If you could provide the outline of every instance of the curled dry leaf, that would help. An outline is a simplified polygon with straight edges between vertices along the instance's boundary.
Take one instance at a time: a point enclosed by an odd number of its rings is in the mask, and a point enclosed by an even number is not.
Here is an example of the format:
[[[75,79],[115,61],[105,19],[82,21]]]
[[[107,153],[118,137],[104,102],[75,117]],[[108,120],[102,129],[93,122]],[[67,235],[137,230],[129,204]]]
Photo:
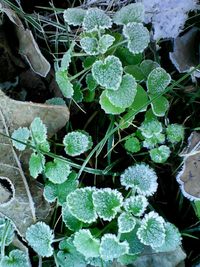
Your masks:
[[[21,236],[24,236],[27,228],[32,224],[38,220],[45,220],[50,212],[50,207],[43,197],[43,188],[41,184],[24,174],[20,160],[22,160],[25,172],[27,168],[28,170],[26,161],[29,157],[28,153],[17,155],[11,144],[10,139],[4,136],[0,135],[0,152],[1,150],[0,159],[0,214],[12,220]],[[18,128],[25,126],[29,126],[35,117],[40,117],[47,126],[50,137],[63,127],[69,119],[69,113],[66,106],[55,106],[40,104],[36,104],[29,102],[22,102],[13,100],[8,97],[0,90],[0,132],[6,135],[8,135]],[[23,158],[27,158],[25,159],[23,163]]]

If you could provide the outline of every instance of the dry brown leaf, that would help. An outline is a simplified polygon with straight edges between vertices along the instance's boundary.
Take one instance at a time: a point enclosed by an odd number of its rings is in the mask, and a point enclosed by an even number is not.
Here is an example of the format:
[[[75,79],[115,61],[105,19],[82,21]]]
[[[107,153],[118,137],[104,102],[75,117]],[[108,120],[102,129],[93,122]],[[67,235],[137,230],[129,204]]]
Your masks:
[[[24,236],[27,228],[37,220],[45,220],[49,213],[50,207],[43,197],[43,187],[37,182],[29,177],[25,177],[19,158],[12,146],[10,139],[4,136],[0,136],[0,214],[12,220],[21,236]],[[55,106],[40,104],[36,104],[28,102],[22,102],[13,100],[8,97],[0,90],[0,131],[5,134],[8,135],[18,128],[24,126],[29,126],[35,117],[39,116],[47,126],[50,137],[65,125],[69,118],[69,113],[67,107],[63,106]],[[28,156],[26,152],[26,159]]]

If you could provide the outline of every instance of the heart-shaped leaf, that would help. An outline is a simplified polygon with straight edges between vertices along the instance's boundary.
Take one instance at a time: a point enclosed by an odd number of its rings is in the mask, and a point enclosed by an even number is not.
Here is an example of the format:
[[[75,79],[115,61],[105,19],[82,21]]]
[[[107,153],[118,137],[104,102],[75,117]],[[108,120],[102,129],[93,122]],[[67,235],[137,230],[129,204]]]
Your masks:
[[[106,95],[106,91],[103,91],[100,97],[100,101],[99,102],[101,106],[101,108],[106,112],[104,113],[109,114],[116,115],[124,112],[126,110],[123,108],[117,107],[112,104]]]
[[[82,24],[84,17],[86,13],[86,10],[85,10],[81,8],[69,8],[65,10],[63,15],[64,19],[69,25],[78,26]]]
[[[160,97],[152,101],[151,105],[153,113],[158,117],[163,117],[168,109],[169,107],[169,103],[167,99],[163,96],[160,96]]]

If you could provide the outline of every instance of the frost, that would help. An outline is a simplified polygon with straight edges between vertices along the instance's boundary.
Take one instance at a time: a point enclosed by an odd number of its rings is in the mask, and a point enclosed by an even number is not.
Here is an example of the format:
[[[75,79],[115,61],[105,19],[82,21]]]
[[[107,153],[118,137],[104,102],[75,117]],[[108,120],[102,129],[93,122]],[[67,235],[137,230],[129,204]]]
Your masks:
[[[165,161],[169,158],[170,154],[170,148],[165,145],[161,145],[160,147],[156,148],[150,150],[150,156],[152,160],[153,161],[157,163],[162,163],[167,162]]]
[[[81,221],[87,223],[91,223],[97,220],[97,215],[94,207],[93,200],[92,196],[94,189],[93,189],[89,187],[84,187],[86,188],[77,189],[73,192],[68,195],[67,198],[67,204],[69,208],[69,210],[72,214],[74,216]]]
[[[71,62],[72,52],[73,47],[74,49],[74,44],[72,43],[71,47],[65,52],[62,58],[61,63],[61,67],[58,69],[61,71],[67,71],[69,66]]]
[[[129,247],[128,242],[124,241],[125,242],[120,242],[115,235],[111,234],[106,234],[102,237],[100,247],[100,254],[103,260],[107,261],[116,259],[121,256],[127,253],[128,253]]]
[[[154,249],[158,252],[166,252],[175,251],[177,247],[181,245],[181,235],[179,231],[173,224],[169,223],[165,223],[164,228],[165,226],[165,240],[162,246],[157,247]]]
[[[167,136],[168,141],[172,143],[173,144],[177,143],[183,140],[184,138],[184,127],[182,125],[176,124],[172,124],[168,125],[168,126],[166,130]]]
[[[153,249],[162,245],[163,244],[164,244],[166,234],[165,236],[165,233],[164,222],[163,218],[153,211],[145,215],[137,232],[137,235],[140,241],[144,244],[148,246],[151,246]]]
[[[144,20],[144,8],[143,4],[139,3],[134,3],[123,7],[117,12],[115,14],[113,20],[117,25],[126,25],[131,22],[143,22]]]
[[[22,151],[25,150],[26,146],[26,145],[16,141],[17,140],[22,141],[20,142],[27,143],[28,140],[30,136],[30,130],[29,132],[28,128],[24,127],[21,127],[19,128],[12,133],[12,138],[16,140],[13,140],[12,139],[13,146],[15,146],[18,150]]]
[[[57,105],[66,106],[66,104],[64,100],[62,99],[64,98],[58,97],[53,97],[55,98],[48,99],[45,103],[49,105]]]
[[[14,238],[14,234],[15,228],[13,224],[9,219],[1,218],[0,219],[0,247],[1,247],[3,239],[6,238],[5,239],[5,246],[7,246],[12,243],[12,242]],[[5,233],[7,234],[5,238]]]
[[[96,240],[92,235],[89,230],[84,229],[77,232],[75,234],[73,243],[77,250],[87,258],[99,257],[99,252],[100,242],[97,238]]]
[[[30,267],[27,254],[22,251],[15,249],[16,250],[12,250],[9,254],[9,256],[4,256],[0,262],[0,266],[5,267]]]
[[[128,48],[130,51],[131,52],[135,54],[142,53],[144,50],[148,45],[150,41],[150,37],[147,28],[144,27],[142,23],[131,22],[133,23],[128,23],[125,27],[124,25],[123,32],[124,36],[127,38],[128,42]]]
[[[90,8],[92,9],[88,9],[86,14],[83,20],[83,28],[88,32],[92,32],[97,30],[106,29],[110,28],[112,26],[112,22],[109,16],[108,16],[101,10],[97,8]]]
[[[50,162],[46,163],[45,170],[45,174],[48,179],[53,183],[56,184],[60,184],[64,182],[68,179],[68,177],[71,172],[71,168],[69,164],[59,159],[57,159],[55,158],[53,162]]]
[[[165,116],[166,112],[169,108],[169,101],[163,96],[158,96],[160,97],[156,99],[151,102],[151,105],[153,113],[158,117],[162,117]]]
[[[121,193],[116,190],[112,190],[109,188],[104,188],[106,189],[101,189],[94,192],[92,196],[95,209],[99,217],[103,219],[103,220],[110,221],[116,216],[117,212],[119,212],[123,201],[123,197],[122,197]]]
[[[69,8],[65,10],[63,16],[65,21],[70,25],[76,26],[80,26],[82,24],[84,17],[86,13],[86,10],[79,8]]]
[[[92,146],[92,140],[90,136],[85,132],[77,131],[75,131],[71,132],[64,136],[63,143],[65,146],[65,153],[71,156],[76,156],[81,154],[85,152],[91,148]]]
[[[103,37],[102,35],[99,41],[98,48],[99,53],[103,54],[107,52],[108,48],[112,45],[115,40],[116,39],[112,36],[108,34],[104,34]]]
[[[54,237],[54,235],[52,231],[49,226],[42,222],[38,222],[34,225],[31,225],[28,229],[26,233],[26,238],[29,244],[38,254],[39,255],[43,257],[48,257],[52,256],[53,252],[53,248],[51,245],[53,241]]]
[[[41,174],[44,168],[45,163],[45,159],[44,155],[36,153],[32,153],[30,158],[29,161],[29,168],[30,174],[33,178],[37,178],[39,174]]]
[[[118,90],[122,80],[122,76],[123,70],[121,61],[116,57],[114,56],[109,56],[104,59],[106,60],[97,60],[92,66],[92,74],[94,78],[97,82],[98,84],[107,89],[114,90]]]
[[[111,103],[109,99],[106,94],[106,90],[104,91],[103,91],[100,97],[100,101],[99,102],[101,106],[101,108],[106,112],[104,113],[109,114],[116,115],[124,112],[126,110],[123,108],[117,107]]]
[[[118,229],[119,227],[118,231],[121,233],[126,233],[131,232],[134,228],[136,224],[136,219],[130,214],[132,213],[123,212],[118,218]]]
[[[63,221],[68,229],[75,232],[76,231],[80,230],[82,227],[82,225],[83,223],[75,217],[73,216],[69,210],[69,208],[66,202],[62,205],[62,217]]]
[[[130,198],[126,199],[124,203],[124,207],[126,211],[131,213],[135,216],[137,216],[139,217],[143,215],[148,205],[148,202],[145,196],[141,195],[136,195],[138,196],[131,196]]]
[[[132,188],[138,192],[138,194],[141,194],[147,196],[153,195],[156,192],[158,184],[157,183],[157,176],[153,169],[151,168],[147,165],[143,163],[141,163],[130,167],[126,169],[122,175],[120,177],[121,184],[127,188],[125,189]]]
[[[147,81],[147,86],[149,93],[153,95],[161,93],[163,93],[171,81],[171,77],[163,68],[159,67],[154,69],[153,69],[148,76]]]
[[[133,102],[137,91],[137,84],[135,80],[132,75],[128,74],[127,74],[122,77],[122,81],[117,91],[110,90],[106,90],[106,95],[114,106],[122,108],[126,108],[130,106]]]
[[[135,153],[139,151],[140,151],[141,147],[140,145],[140,141],[135,137],[133,136],[129,136],[126,140],[124,146],[127,151],[131,153]]]
[[[142,135],[146,138],[150,138],[156,136],[154,135],[159,135],[162,131],[162,126],[161,122],[160,122],[156,119],[152,118],[154,119],[145,119],[145,120],[141,125],[139,128],[141,131]]]
[[[42,121],[39,117],[36,117],[31,124],[30,127],[31,134],[33,138],[33,140],[36,144],[40,144],[46,141],[47,137],[47,129],[43,122]]]
[[[65,71],[58,70],[57,72],[56,70],[55,78],[58,85],[64,97],[68,98],[72,98],[72,97],[74,93],[73,86],[69,79],[68,75],[67,77],[67,72]]]
[[[165,135],[161,133],[159,134],[157,134],[149,138],[145,138],[145,140],[143,142],[143,147],[148,148],[146,149],[151,149],[155,147],[158,144],[163,144],[165,141]]]
[[[84,51],[89,55],[98,55],[98,40],[96,38],[92,37],[86,37],[88,36],[81,38],[80,43],[81,46]]]
[[[141,69],[145,77],[146,78],[147,78],[151,71],[156,68],[160,66],[159,65],[157,62],[147,59],[148,60],[143,60],[140,65],[140,69]]]

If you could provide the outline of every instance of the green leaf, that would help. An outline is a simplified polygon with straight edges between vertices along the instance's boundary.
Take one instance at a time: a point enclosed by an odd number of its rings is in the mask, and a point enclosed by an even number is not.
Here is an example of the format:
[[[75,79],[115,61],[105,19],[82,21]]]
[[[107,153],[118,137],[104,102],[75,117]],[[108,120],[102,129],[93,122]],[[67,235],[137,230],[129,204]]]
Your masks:
[[[135,153],[140,151],[141,147],[140,142],[137,138],[131,135],[126,139],[124,146],[127,151],[131,153]]]
[[[72,97],[74,93],[73,86],[71,82],[70,83],[69,79],[67,75],[67,72],[65,71],[58,70],[57,72],[56,70],[55,78],[58,85],[64,97],[68,98],[72,98]]]
[[[68,179],[63,183],[59,184],[55,184],[53,183],[48,181],[45,185],[44,190],[44,197],[47,201],[51,203],[55,201],[57,199],[59,205],[62,205],[65,201],[66,203],[66,197],[67,197],[69,193],[73,192],[78,186],[77,175],[75,172],[71,172],[73,173],[69,174]]]
[[[106,90],[106,95],[112,104],[117,107],[124,108],[131,107],[129,106],[133,103],[137,90],[137,84],[135,80],[130,74],[127,74],[123,76],[122,81],[117,91],[110,90]]]
[[[160,97],[152,101],[151,104],[152,110],[154,114],[158,117],[162,117],[165,116],[166,112],[169,108],[169,103],[167,99],[163,96],[160,96]]]
[[[123,214],[122,212],[118,218],[118,231],[121,233],[126,233],[131,232],[134,228],[136,224],[136,220],[132,215],[131,213],[123,212]]]
[[[127,253],[128,253],[129,247],[128,243],[126,241],[122,242],[119,241],[115,235],[111,234],[106,234],[102,237],[100,247],[100,254],[102,259],[106,261],[111,260],[117,259],[119,257]]]
[[[146,80],[151,71],[160,66],[159,65],[157,62],[147,59],[148,60],[143,60],[140,65],[140,68],[143,73],[145,77],[145,81]]]
[[[13,250],[9,253],[9,256],[4,256],[0,262],[0,266],[5,267],[30,267],[29,260],[28,262],[28,257],[26,253],[17,249]]]
[[[71,156],[76,156],[81,154],[85,152],[91,148],[93,144],[92,141],[92,140],[88,133],[79,131],[75,131],[71,132],[64,136],[63,143],[65,147],[65,153]]]
[[[144,80],[145,78],[145,77],[141,69],[138,65],[127,65],[129,66],[125,66],[124,69],[125,73],[127,73],[133,76],[136,80],[136,81],[140,82]]]
[[[120,210],[121,205],[122,207],[123,198],[121,194],[121,193],[116,190],[111,190],[110,188],[106,188],[104,189],[100,189],[96,191],[95,190],[92,196],[94,206],[97,213],[100,218],[107,221],[111,221],[117,214]]]
[[[158,94],[164,92],[164,91],[171,81],[171,77],[163,68],[159,67],[154,69],[153,69],[148,76],[147,81],[147,86],[149,93],[153,95]]]
[[[64,182],[68,179],[68,177],[71,172],[71,168],[69,164],[59,159],[57,159],[55,158],[53,162],[50,162],[46,163],[45,170],[45,174],[48,179],[53,183],[56,184],[60,184]]]
[[[98,47],[98,40],[95,38],[94,37],[90,37],[86,36],[86,37],[81,38],[80,43],[81,46],[84,51],[89,55],[97,55],[99,54]]]
[[[93,56],[89,56],[85,58],[82,65],[83,65],[84,68],[88,68],[92,66],[95,61],[96,61],[97,57]]]
[[[114,43],[115,39],[114,37],[108,34],[104,34],[104,36],[103,34],[99,40],[98,47],[98,49],[99,53],[104,54],[105,54],[110,46]]]
[[[96,81],[93,77],[91,73],[89,73],[88,75],[87,73],[86,80],[87,87],[90,91],[94,91],[95,90],[97,86],[97,82]]]
[[[44,168],[45,163],[45,159],[44,155],[35,153],[32,153],[30,158],[29,161],[29,170],[30,174],[33,178],[37,178],[39,174],[41,174]]]
[[[106,91],[103,91],[100,97],[100,101],[99,102],[101,106],[101,107],[105,112],[107,114],[117,115],[124,112],[126,110],[123,108],[117,107],[111,103],[109,99],[106,94]]]
[[[118,25],[126,25],[131,22],[143,22],[144,20],[144,5],[141,3],[134,3],[123,7],[117,12],[115,14],[113,18],[114,23]]]
[[[156,118],[148,119],[150,118],[145,118],[145,120],[141,125],[139,128],[141,131],[142,135],[146,138],[150,138],[161,133],[162,131],[162,126],[161,122],[159,122]]]
[[[144,213],[148,205],[148,202],[145,196],[141,195],[136,195],[138,196],[132,196],[126,199],[124,203],[124,207],[126,211],[133,214],[134,216],[141,217]]]
[[[64,54],[61,61],[61,66],[59,70],[62,71],[67,71],[71,62],[72,52],[73,47],[74,49],[74,44],[71,45],[71,46]]]
[[[153,161],[157,163],[162,163],[166,162],[170,155],[170,151],[169,147],[166,146],[166,145],[162,145],[157,148],[154,148],[150,150],[150,156],[152,160]]]
[[[131,52],[136,54],[138,53],[142,53],[144,50],[148,45],[150,41],[149,31],[148,31],[146,27],[144,27],[142,23],[132,22],[133,23],[128,23],[128,24],[124,26],[123,31],[124,36],[127,38],[128,42],[128,48],[130,51]]]
[[[31,135],[33,136],[33,140],[36,144],[40,144],[46,141],[47,137],[47,129],[45,125],[39,117],[36,117],[33,121],[30,126]]]
[[[130,52],[128,48],[123,46],[118,46],[120,47],[117,47],[115,54],[115,56],[117,56],[125,67],[129,65],[135,65],[139,64],[142,60],[143,59],[143,55],[141,54],[134,54]]]
[[[11,137],[14,139],[18,140],[24,143],[27,143],[30,136],[30,130],[29,132],[28,128],[24,127],[21,127],[19,128],[13,132]],[[12,142],[13,146],[14,146],[20,151],[21,151],[25,150],[26,146],[26,145],[21,143],[14,140],[12,140]]]
[[[86,13],[86,10],[79,8],[69,8],[65,10],[63,16],[65,21],[70,25],[76,26],[80,26],[82,24],[84,17]]]
[[[168,125],[166,130],[167,136],[168,141],[172,143],[173,144],[175,144],[183,140],[184,138],[184,129],[183,125],[177,124],[171,124],[169,125]]]
[[[93,64],[92,69],[92,74],[94,78],[97,82],[100,85],[106,88],[107,89],[114,90],[118,90],[122,80],[122,76],[123,70],[122,65],[120,61],[117,57],[113,56],[109,56],[102,60],[98,60]]]
[[[164,244],[166,234],[165,233],[164,222],[163,218],[153,211],[149,213],[145,215],[145,216],[141,222],[141,226],[139,228],[137,232],[137,235],[141,242],[146,245],[149,246],[150,246],[154,249]]]
[[[159,134],[153,135],[153,136],[149,138],[145,138],[145,140],[143,142],[143,147],[148,148],[146,149],[151,149],[155,147],[158,144],[163,144],[165,141],[165,135],[161,133]]]
[[[86,188],[77,189],[73,192],[70,193],[67,197],[67,204],[69,208],[69,210],[72,214],[74,216],[79,220],[86,223],[91,223],[97,220],[97,215],[94,207],[93,200],[92,196],[94,189],[93,189],[89,187],[84,187]]]
[[[60,97],[56,97],[46,100],[46,102],[45,103],[49,105],[57,105],[66,106],[66,104],[64,100]]]
[[[94,238],[90,232],[89,230],[84,229],[77,232],[75,233],[74,238],[74,242],[73,240],[74,245],[78,251],[82,254],[87,258],[99,257],[99,252],[100,242],[99,240]]]
[[[150,166],[143,163],[139,163],[127,168],[124,172],[120,177],[121,184],[127,188],[125,189],[131,188],[135,190],[140,194],[147,196],[153,195],[156,192],[158,184],[157,183],[157,176],[153,169],[149,167]]]
[[[82,90],[81,86],[82,87],[81,83],[78,81],[77,81],[73,83],[73,87],[74,93],[73,97],[74,101],[76,101],[78,103],[82,102],[83,98],[83,94]]]
[[[91,32],[106,29],[110,28],[112,26],[112,22],[109,16],[106,15],[103,10],[101,10],[97,8],[92,8],[88,9],[86,14],[83,20],[83,27],[86,32]]]
[[[132,263],[140,256],[136,254],[134,255],[130,254],[126,254],[124,255],[123,255],[118,258],[118,262],[122,265],[124,266],[124,265],[126,266],[130,264],[134,264]]]
[[[63,221],[68,229],[70,229],[70,230],[75,232],[81,229],[83,224],[82,222],[72,215],[67,204],[68,203],[63,203],[62,208],[62,217]]]
[[[5,237],[5,246],[7,246],[12,243],[12,242],[14,238],[14,234],[15,228],[13,224],[9,219],[1,218],[0,219],[0,247],[2,244],[2,242]],[[5,236],[6,233],[6,238]]]
[[[27,230],[26,234],[26,238],[29,244],[38,254],[39,255],[43,257],[49,257],[53,255],[53,248],[51,245],[53,241],[54,237],[54,235],[52,231],[48,225],[43,222],[38,222],[34,225],[31,225]]]

